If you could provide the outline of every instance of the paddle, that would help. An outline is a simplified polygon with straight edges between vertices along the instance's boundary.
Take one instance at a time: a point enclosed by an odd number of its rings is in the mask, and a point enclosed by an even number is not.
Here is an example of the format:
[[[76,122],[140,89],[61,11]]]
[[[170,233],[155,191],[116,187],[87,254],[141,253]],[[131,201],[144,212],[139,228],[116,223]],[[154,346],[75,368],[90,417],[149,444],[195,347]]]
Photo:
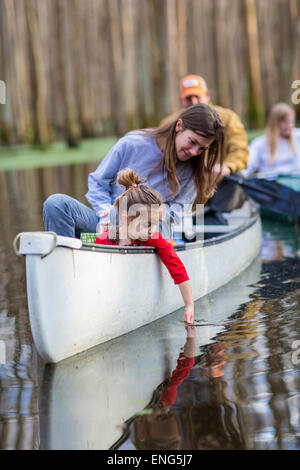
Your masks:
[[[225,179],[241,186],[248,195],[263,208],[269,209],[275,212],[289,216],[295,219],[300,215],[300,193],[286,186],[280,184],[274,181],[270,181],[262,178],[253,178],[245,179],[235,175],[225,176]]]

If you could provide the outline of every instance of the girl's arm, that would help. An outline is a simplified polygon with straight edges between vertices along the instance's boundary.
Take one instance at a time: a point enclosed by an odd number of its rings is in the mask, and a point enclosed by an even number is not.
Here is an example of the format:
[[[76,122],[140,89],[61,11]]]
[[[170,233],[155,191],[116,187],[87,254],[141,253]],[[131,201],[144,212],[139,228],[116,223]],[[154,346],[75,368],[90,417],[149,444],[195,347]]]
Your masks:
[[[145,245],[156,247],[161,260],[167,268],[176,285],[178,285],[185,305],[184,321],[188,323],[194,323],[194,305],[191,286],[188,275],[184,266],[174,249],[171,243],[166,240],[158,231],[153,236],[149,238]]]
[[[185,322],[190,324],[194,323],[194,303],[192,293],[191,285],[189,280],[178,284],[185,306],[184,316],[184,320]]]

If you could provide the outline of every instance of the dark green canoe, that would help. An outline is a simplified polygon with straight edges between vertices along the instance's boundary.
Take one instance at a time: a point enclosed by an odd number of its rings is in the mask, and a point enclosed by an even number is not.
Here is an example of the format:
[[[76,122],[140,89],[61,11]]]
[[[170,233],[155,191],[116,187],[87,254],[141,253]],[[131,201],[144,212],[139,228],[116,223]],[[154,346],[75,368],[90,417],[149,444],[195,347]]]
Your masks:
[[[296,174],[298,175],[279,175],[275,178],[273,178],[273,180],[294,190],[298,192],[300,192],[300,174]],[[261,215],[264,217],[270,218],[287,223],[292,223],[295,221],[291,217],[281,214],[278,213],[268,209],[261,209]]]

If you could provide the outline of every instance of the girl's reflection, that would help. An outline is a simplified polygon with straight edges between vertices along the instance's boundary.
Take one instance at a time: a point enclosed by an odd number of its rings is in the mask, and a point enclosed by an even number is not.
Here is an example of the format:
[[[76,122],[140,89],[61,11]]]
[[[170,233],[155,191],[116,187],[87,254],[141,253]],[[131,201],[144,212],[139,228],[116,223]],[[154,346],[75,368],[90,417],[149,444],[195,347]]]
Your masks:
[[[145,450],[204,449],[245,449],[245,443],[237,405],[226,397],[226,382],[222,379],[223,373],[223,368],[226,363],[225,348],[224,342],[217,342],[207,346],[204,353],[195,360],[196,348],[196,333],[194,327],[187,327],[187,337],[183,352],[179,355],[176,368],[163,387],[159,398],[149,414],[143,414],[134,419],[133,426],[133,443],[137,449]]]
[[[153,406],[151,414],[142,415],[136,418],[134,422],[134,443],[137,448],[143,450],[148,449],[152,450],[167,449],[179,449],[181,444],[181,437],[180,424],[175,414],[170,408],[175,403],[177,392],[177,388],[187,379],[194,364],[194,360],[196,347],[196,334],[194,326],[186,326],[187,337],[183,352],[179,354],[176,367],[163,389],[158,403]]]

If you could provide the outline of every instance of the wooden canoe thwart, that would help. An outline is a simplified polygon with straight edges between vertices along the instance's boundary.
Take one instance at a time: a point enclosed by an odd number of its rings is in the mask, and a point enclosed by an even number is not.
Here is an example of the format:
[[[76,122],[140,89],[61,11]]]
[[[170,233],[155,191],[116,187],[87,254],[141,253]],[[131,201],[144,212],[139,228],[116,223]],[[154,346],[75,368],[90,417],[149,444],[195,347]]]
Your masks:
[[[57,362],[96,345],[107,341],[141,327],[183,307],[183,302],[178,288],[174,283],[167,270],[152,247],[107,246],[84,244],[79,240],[58,236],[50,232],[19,233],[19,248],[14,241],[15,250],[26,257],[27,292],[31,327],[33,336],[38,352],[46,362]],[[198,299],[228,282],[248,266],[261,250],[261,222],[256,208],[247,202],[243,208],[226,215],[231,230],[226,226],[226,231],[206,240],[189,243],[175,247],[188,272],[191,281],[194,299]]]

